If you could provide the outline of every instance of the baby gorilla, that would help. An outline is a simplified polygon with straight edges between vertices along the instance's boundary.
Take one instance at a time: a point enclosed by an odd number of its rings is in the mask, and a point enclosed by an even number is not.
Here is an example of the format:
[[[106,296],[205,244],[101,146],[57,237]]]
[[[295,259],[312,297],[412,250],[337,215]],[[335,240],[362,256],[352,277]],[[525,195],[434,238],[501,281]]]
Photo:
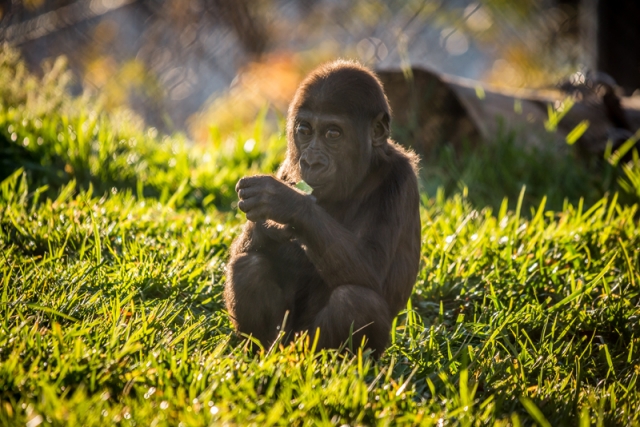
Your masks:
[[[227,309],[238,332],[252,335],[267,347],[276,339],[287,312],[284,332],[309,331],[312,340],[319,327],[318,348],[337,348],[351,338],[356,346],[366,337],[366,346],[380,354],[387,345],[392,320],[405,305],[411,293],[418,271],[420,248],[419,196],[416,173],[417,157],[389,140],[390,108],[380,82],[370,70],[354,62],[336,61],[322,66],[311,73],[300,85],[289,108],[287,123],[288,150],[285,159],[276,176],[256,176],[241,178],[236,187],[240,201],[237,206],[246,214],[248,221],[232,247],[224,295]],[[294,188],[303,179],[313,190],[311,196]]]

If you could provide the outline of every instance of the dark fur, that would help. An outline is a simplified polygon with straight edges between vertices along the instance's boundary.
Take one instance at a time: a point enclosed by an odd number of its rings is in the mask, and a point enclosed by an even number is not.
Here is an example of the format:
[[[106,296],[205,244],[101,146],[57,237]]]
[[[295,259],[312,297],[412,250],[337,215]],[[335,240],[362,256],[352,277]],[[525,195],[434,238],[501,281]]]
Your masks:
[[[387,139],[390,109],[379,80],[367,69],[355,63],[338,61],[323,66],[311,73],[300,86],[290,106],[287,125],[288,145],[287,157],[275,178],[266,176],[245,178],[238,183],[240,206],[250,219],[232,247],[225,292],[227,308],[237,331],[252,335],[268,346],[275,339],[286,312],[290,312],[284,330],[291,332],[309,331],[312,336],[320,327],[319,348],[336,348],[345,342],[353,330],[353,343],[358,346],[364,336],[369,347],[381,353],[386,348],[392,320],[405,305],[411,293],[418,269],[420,248],[419,196],[416,175],[417,157]],[[295,129],[301,111],[312,115],[331,114],[349,118],[342,145],[331,150],[318,142],[306,157],[313,160],[320,156],[330,159],[337,172],[327,179],[331,190],[316,200],[291,187],[302,178],[301,160],[304,150]]]

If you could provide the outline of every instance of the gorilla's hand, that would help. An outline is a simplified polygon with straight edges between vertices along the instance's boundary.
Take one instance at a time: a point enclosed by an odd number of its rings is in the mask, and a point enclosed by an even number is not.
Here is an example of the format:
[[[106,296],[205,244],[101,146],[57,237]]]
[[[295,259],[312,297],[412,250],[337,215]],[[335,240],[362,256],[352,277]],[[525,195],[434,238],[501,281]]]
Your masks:
[[[238,204],[239,209],[246,213],[247,219],[254,222],[263,222],[269,219],[280,224],[291,224],[294,219],[301,215],[307,205],[313,201],[311,197],[289,186],[283,182],[269,175],[257,175],[259,176],[245,177],[238,181],[236,189],[240,200]]]

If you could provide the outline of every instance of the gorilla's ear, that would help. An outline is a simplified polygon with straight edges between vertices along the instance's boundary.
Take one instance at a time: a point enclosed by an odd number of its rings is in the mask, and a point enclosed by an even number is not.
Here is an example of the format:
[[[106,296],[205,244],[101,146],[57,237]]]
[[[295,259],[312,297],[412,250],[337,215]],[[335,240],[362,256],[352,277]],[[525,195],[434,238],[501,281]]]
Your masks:
[[[372,146],[380,146],[386,143],[390,135],[389,124],[390,126],[390,117],[386,112],[382,112],[373,120],[372,125]]]

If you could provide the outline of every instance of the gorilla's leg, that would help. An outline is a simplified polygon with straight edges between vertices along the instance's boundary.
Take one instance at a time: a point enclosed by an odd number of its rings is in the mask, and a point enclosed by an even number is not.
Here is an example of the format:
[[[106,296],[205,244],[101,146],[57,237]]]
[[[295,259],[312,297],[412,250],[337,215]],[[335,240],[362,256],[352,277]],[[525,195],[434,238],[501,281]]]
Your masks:
[[[236,258],[228,268],[229,277],[225,286],[224,297],[227,309],[238,332],[252,335],[260,341],[267,348],[276,338],[282,325],[287,307],[287,300],[283,290],[278,284],[270,262],[265,256],[255,253],[248,253]]]
[[[327,304],[319,311],[309,332],[313,335],[318,327],[320,328],[320,336],[318,340],[318,348],[337,348],[351,338],[354,349],[361,344],[363,337],[366,337],[367,347],[373,349],[377,355],[381,354],[387,344],[392,321],[388,306],[384,299],[375,292],[369,289],[360,286],[344,285],[333,290]],[[350,332],[354,333],[350,338]]]

